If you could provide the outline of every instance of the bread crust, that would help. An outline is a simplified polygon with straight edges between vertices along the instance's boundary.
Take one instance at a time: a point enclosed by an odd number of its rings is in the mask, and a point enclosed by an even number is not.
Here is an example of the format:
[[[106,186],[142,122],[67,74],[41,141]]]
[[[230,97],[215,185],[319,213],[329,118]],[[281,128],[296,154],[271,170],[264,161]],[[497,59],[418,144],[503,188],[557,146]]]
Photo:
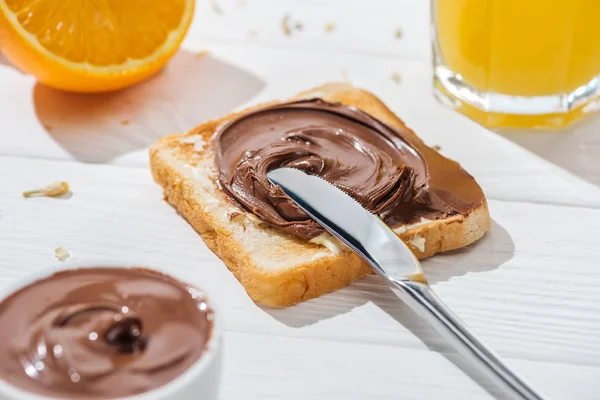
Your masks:
[[[314,243],[307,243],[254,220],[249,224],[230,221],[223,215],[249,214],[232,204],[216,185],[216,174],[211,147],[211,139],[216,129],[221,123],[247,111],[245,110],[202,124],[183,135],[172,135],[161,139],[150,148],[150,163],[154,180],[163,187],[165,198],[200,234],[207,246],[223,261],[245,288],[250,297],[257,303],[279,307],[292,305],[344,287],[354,280],[371,273],[368,265],[352,252],[343,247],[336,251]],[[399,235],[419,258],[429,257],[437,253],[467,246],[482,237],[492,224],[485,199],[482,204],[465,215],[458,215],[409,227]],[[407,128],[403,122],[397,117],[373,94],[346,84],[330,83],[296,95],[293,99],[315,97],[356,107],[391,125]],[[206,172],[204,179],[189,176],[187,171],[195,168]],[[198,138],[205,148],[201,151],[185,138]],[[266,267],[266,261],[256,261],[267,257],[275,266],[279,261],[284,267],[280,268]],[[206,181],[203,187],[198,183],[202,180]],[[261,108],[264,104],[252,108]]]

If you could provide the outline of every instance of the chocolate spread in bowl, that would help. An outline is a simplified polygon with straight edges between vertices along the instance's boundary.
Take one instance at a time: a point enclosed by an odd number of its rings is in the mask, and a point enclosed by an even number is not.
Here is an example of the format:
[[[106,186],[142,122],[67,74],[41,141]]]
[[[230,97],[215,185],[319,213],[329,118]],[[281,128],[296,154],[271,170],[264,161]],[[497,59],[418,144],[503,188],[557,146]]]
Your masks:
[[[214,140],[220,185],[229,198],[246,210],[255,214],[264,221],[302,239],[312,239],[325,231],[302,211],[276,186],[271,185],[266,176],[267,171],[282,167],[293,167],[321,177],[343,189],[372,212],[377,214],[391,227],[417,222],[422,218],[439,219],[458,214],[466,214],[483,203],[484,195],[476,181],[457,163],[444,157],[426,145],[407,128],[392,127],[355,108],[316,99],[274,105],[253,111],[225,123],[216,132]]]
[[[213,314],[201,292],[161,273],[141,268],[86,268],[60,272],[38,281],[15,292],[0,303],[0,378],[21,389],[52,397],[71,398],[109,399],[139,394],[166,384],[181,375],[200,358],[212,333]]]

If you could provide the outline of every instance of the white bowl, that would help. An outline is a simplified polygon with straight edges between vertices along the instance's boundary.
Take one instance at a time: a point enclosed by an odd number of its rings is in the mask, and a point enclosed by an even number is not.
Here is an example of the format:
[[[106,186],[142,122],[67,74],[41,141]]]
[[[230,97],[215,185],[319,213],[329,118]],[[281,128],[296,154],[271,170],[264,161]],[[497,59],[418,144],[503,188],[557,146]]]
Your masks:
[[[194,399],[209,400],[216,400],[220,384],[222,365],[222,325],[220,313],[215,307],[209,294],[201,286],[199,288],[206,296],[209,304],[214,313],[213,325],[211,335],[201,356],[188,370],[167,384],[144,393],[134,396],[118,398],[132,400],[154,400],[165,399],[190,400]],[[186,284],[185,278],[168,267],[159,267],[142,263],[136,264],[129,262],[118,263],[114,261],[94,260],[93,261],[61,263],[38,271],[19,282],[11,288],[0,292],[0,301],[16,291],[37,281],[48,277],[56,272],[81,268],[102,267],[141,267],[162,272]],[[13,400],[47,400],[52,398],[25,391],[0,379],[0,399]]]

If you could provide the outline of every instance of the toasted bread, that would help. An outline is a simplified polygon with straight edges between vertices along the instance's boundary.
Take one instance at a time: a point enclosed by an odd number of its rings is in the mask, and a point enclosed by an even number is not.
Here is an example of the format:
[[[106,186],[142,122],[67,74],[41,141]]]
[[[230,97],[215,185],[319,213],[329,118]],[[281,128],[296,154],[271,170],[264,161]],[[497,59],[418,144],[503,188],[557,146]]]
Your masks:
[[[370,273],[370,268],[359,257],[327,233],[307,242],[265,224],[254,215],[240,208],[230,201],[217,185],[217,174],[211,138],[219,125],[249,110],[245,110],[199,125],[185,134],[172,135],[161,139],[150,148],[150,161],[154,180],[163,187],[166,199],[199,233],[207,245],[227,266],[241,283],[254,301],[271,306],[288,306],[342,288],[354,280]],[[481,205],[464,215],[454,215],[445,219],[430,220],[394,229],[399,237],[406,242],[417,257],[422,258],[441,252],[466,246],[481,238],[491,225],[486,200]],[[397,117],[373,94],[346,84],[330,83],[296,95],[292,100],[315,97],[356,107],[392,126],[405,127],[404,123]]]

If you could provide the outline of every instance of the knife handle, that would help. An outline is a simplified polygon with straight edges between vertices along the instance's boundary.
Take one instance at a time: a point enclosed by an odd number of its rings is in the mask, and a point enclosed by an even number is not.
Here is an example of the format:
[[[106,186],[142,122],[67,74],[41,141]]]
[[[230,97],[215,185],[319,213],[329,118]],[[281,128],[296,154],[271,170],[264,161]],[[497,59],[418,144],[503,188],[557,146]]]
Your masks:
[[[414,312],[427,321],[449,341],[461,355],[480,365],[485,373],[503,389],[511,398],[531,400],[542,400],[546,398],[510,370],[491,349],[482,344],[437,296],[427,283],[407,280],[397,280],[389,278],[390,286],[396,295],[402,299]]]

